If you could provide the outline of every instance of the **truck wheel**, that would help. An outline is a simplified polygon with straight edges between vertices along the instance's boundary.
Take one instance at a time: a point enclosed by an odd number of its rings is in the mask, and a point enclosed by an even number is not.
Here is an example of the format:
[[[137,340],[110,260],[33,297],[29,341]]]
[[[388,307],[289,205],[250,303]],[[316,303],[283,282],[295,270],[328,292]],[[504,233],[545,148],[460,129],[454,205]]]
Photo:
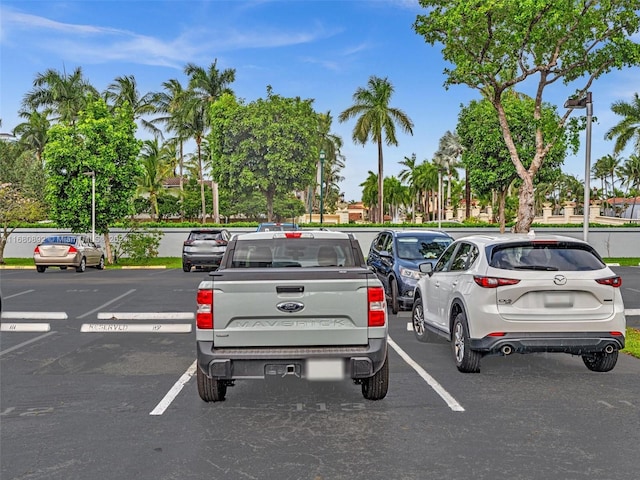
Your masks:
[[[434,335],[427,329],[424,314],[424,308],[422,298],[416,298],[414,301],[412,311],[412,322],[414,334],[417,340],[423,343],[426,343],[434,340]]]
[[[185,263],[183,263],[182,267],[184,272],[190,272],[191,270],[191,266],[189,264]]]
[[[460,372],[467,373],[478,373],[480,370],[481,353],[470,349],[469,335],[468,332],[466,315],[461,311],[456,317],[453,324],[452,345],[456,366]]]
[[[618,356],[618,352],[619,351],[615,350],[611,353],[607,353],[603,352],[587,355],[583,355],[582,358],[584,363],[589,370],[597,372],[607,372],[613,369],[617,362]]]
[[[365,399],[370,400],[380,400],[384,398],[388,391],[389,376],[388,353],[382,367],[378,372],[371,377],[362,380],[362,393]]]
[[[76,267],[76,272],[80,273],[85,272],[86,268],[86,258],[83,257],[78,267]]]
[[[198,366],[197,369],[197,382],[199,397],[206,402],[224,401],[227,389],[227,385],[220,380],[209,377],[202,372]]]
[[[37,272],[42,273],[44,273],[47,267],[43,266],[36,266]]]
[[[391,310],[394,315],[398,313],[399,309],[398,290],[398,285],[396,280],[392,278],[391,283]]]

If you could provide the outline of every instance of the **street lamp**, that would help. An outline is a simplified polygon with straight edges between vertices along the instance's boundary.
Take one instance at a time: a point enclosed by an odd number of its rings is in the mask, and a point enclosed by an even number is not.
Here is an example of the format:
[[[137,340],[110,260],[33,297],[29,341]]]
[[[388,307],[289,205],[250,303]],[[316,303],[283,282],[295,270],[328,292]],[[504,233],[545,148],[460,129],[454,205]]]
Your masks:
[[[567,100],[564,105],[565,108],[578,109],[586,108],[586,114],[587,118],[586,131],[585,178],[584,195],[583,237],[584,241],[588,241],[590,195],[591,153],[591,130],[593,110],[592,101],[592,92],[586,92],[586,96],[578,99],[572,98]]]
[[[322,148],[320,151],[320,224],[323,225],[323,213],[324,207],[323,203],[324,189],[324,167],[325,153]]]
[[[92,227],[92,242],[96,243],[95,242],[95,174],[94,170],[89,172],[84,172],[83,175],[91,177],[92,181],[92,209],[91,213]]]

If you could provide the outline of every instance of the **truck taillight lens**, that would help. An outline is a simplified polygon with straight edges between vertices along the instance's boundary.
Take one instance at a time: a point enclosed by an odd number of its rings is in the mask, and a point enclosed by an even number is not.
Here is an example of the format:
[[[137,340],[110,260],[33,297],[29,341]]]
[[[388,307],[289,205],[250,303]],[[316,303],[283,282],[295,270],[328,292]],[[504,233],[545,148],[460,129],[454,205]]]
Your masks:
[[[199,289],[197,293],[197,301],[196,324],[197,328],[202,329],[213,329],[213,290],[209,289]]]
[[[375,327],[384,326],[386,321],[386,303],[384,291],[383,287],[368,287],[368,327]]]

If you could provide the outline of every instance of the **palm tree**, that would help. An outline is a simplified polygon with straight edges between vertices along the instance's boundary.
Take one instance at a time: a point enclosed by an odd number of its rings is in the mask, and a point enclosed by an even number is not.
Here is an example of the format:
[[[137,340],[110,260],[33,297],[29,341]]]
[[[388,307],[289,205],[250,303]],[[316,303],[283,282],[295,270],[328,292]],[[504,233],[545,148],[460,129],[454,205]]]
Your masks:
[[[421,194],[424,203],[423,210],[425,213],[425,220],[430,216],[430,200],[434,191],[437,191],[438,185],[438,168],[432,162],[424,161],[416,167],[415,182],[416,187]]]
[[[160,123],[165,125],[168,131],[176,135],[170,140],[178,145],[179,185],[181,201],[184,197],[184,142],[189,138],[185,128],[185,112],[183,106],[183,99],[186,95],[186,91],[177,79],[171,79],[162,83],[163,91],[152,93],[152,102],[157,113],[162,115],[152,120],[152,123]],[[184,217],[184,209],[181,208],[180,216],[182,221]]]
[[[400,171],[399,178],[402,182],[407,182],[412,199],[412,220],[414,224],[416,220],[416,201],[419,197],[419,192],[416,186],[415,178],[416,170],[416,154],[412,153],[411,157],[405,157],[399,164],[408,167]]]
[[[452,172],[456,168],[460,167],[460,159],[464,150],[460,137],[457,134],[447,130],[439,142],[440,161],[444,163],[448,179],[447,202],[447,206],[450,206],[451,202],[451,190]],[[470,188],[468,171],[465,168],[465,196],[467,204],[470,204]]]
[[[326,206],[329,202],[329,197],[334,196],[336,191],[339,193],[338,183],[345,179],[340,175],[340,171],[345,167],[345,157],[341,153],[343,142],[341,137],[330,132],[333,119],[329,110],[325,113],[319,113],[318,131],[320,139],[320,148],[325,154],[324,166],[321,170],[318,159],[317,171],[318,173],[317,178],[319,178],[319,173],[322,169],[324,174],[324,179],[321,179],[327,187],[324,191],[324,197],[323,202]],[[314,186],[310,186],[311,192]],[[309,198],[309,192],[307,192],[307,198]]]
[[[410,119],[402,110],[390,107],[389,103],[394,92],[394,88],[387,78],[381,78],[372,75],[367,83],[368,88],[359,87],[353,95],[354,104],[342,112],[339,117],[339,121],[343,122],[358,116],[352,135],[353,142],[365,145],[370,139],[377,144],[378,156],[378,209],[381,222],[384,218],[383,199],[383,156],[382,143],[384,138],[386,144],[397,146],[398,142],[396,136],[396,122],[403,131],[413,134],[413,123]]]
[[[640,193],[640,155],[632,154],[625,162],[623,166],[618,170],[623,180],[623,185],[627,186],[627,194],[631,193],[634,198],[630,215],[631,220],[635,217],[633,216],[637,198]]]
[[[379,210],[375,208],[379,199],[378,192],[378,181],[377,176],[373,171],[368,171],[368,176],[360,186],[363,187],[362,200],[364,205],[370,209],[371,215],[370,220],[375,223],[380,221],[377,218]]]
[[[18,138],[21,144],[34,152],[37,159],[42,167],[42,154],[48,139],[48,131],[50,127],[50,123],[48,119],[49,111],[39,112],[35,110],[30,112],[21,112],[21,116],[26,117],[27,121],[17,125],[12,132],[14,136]]]
[[[385,190],[385,200],[389,207],[389,213],[393,222],[397,223],[398,221],[400,207],[406,205],[409,199],[409,194],[408,187],[402,184],[400,180],[394,176],[384,178]]]
[[[81,68],[77,67],[72,74],[62,73],[50,68],[43,73],[37,74],[33,84],[33,89],[24,96],[23,101],[24,110],[37,110],[41,108],[50,109],[54,116],[53,120],[74,124],[79,112],[86,106],[88,99],[92,96],[99,97],[98,92],[83,76]]]
[[[152,220],[157,219],[159,214],[158,207],[158,197],[163,188],[163,184],[172,168],[163,161],[163,147],[161,147],[157,137],[152,140],[148,140],[144,141],[140,155],[141,162],[143,169],[142,174],[135,179],[138,186],[137,193],[140,195],[144,194],[148,195],[152,210]]]
[[[612,104],[611,109],[614,113],[623,117],[621,121],[605,133],[605,138],[610,140],[615,138],[614,154],[618,154],[624,150],[629,141],[633,140],[635,144],[635,151],[640,153],[640,96],[635,92],[633,101],[628,103],[623,101],[618,101]]]
[[[226,69],[220,72],[217,67],[217,58],[213,63],[206,69],[189,62],[184,69],[185,74],[189,76],[189,88],[193,93],[189,101],[193,105],[188,109],[192,112],[189,116],[193,119],[195,114],[201,116],[196,130],[190,129],[198,147],[198,154],[200,167],[201,189],[203,212],[203,223],[205,219],[205,211],[204,176],[202,166],[200,141],[210,125],[208,113],[209,106],[226,93],[233,95],[233,91],[228,86],[235,81],[235,69]],[[214,222],[219,224],[218,199],[214,197]],[[213,191],[218,191],[216,185]],[[190,125],[195,126],[192,120]],[[199,131],[200,126],[204,128]]]
[[[113,83],[109,84],[104,94],[105,100],[109,103],[116,107],[122,106],[125,102],[129,104],[133,111],[134,118],[140,121],[142,126],[155,135],[159,135],[160,131],[152,122],[142,117],[156,112],[156,108],[154,104],[154,94],[150,92],[141,96],[138,90],[136,79],[132,74],[128,76],[120,76],[116,77]]]

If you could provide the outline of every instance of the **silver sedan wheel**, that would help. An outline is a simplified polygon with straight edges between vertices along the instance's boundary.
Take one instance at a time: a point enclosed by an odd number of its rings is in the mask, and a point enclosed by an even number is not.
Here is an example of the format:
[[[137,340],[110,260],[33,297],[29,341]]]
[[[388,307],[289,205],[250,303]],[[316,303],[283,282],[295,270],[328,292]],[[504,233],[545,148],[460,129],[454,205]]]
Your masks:
[[[416,304],[413,310],[412,320],[415,333],[420,336],[424,335],[425,331],[424,317],[424,313],[422,303]]]

